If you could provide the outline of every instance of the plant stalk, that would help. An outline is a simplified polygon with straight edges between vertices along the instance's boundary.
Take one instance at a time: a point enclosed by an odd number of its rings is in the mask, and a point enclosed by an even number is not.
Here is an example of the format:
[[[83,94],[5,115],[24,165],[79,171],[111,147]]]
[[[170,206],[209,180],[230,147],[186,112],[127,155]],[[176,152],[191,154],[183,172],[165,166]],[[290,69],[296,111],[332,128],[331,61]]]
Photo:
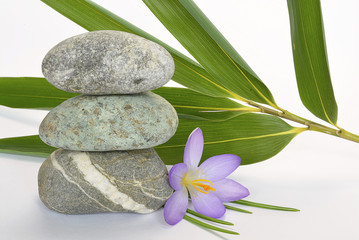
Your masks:
[[[304,125],[307,126],[307,130],[320,132],[323,133],[338,137],[355,142],[359,143],[359,136],[349,132],[341,128],[335,129],[336,128],[331,128],[326,126],[298,116],[290,112],[285,110],[278,107],[278,110],[267,107],[252,101],[247,100],[246,103],[254,107],[258,108],[261,112],[296,122]]]

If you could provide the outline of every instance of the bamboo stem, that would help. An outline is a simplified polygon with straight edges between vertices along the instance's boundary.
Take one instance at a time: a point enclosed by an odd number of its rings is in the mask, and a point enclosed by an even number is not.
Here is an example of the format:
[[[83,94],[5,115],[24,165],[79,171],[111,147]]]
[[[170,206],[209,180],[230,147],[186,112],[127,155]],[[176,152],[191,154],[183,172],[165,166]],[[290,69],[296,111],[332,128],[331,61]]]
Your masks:
[[[272,115],[299,123],[304,125],[307,126],[307,130],[320,132],[341,138],[355,142],[359,143],[359,136],[349,132],[343,129],[338,127],[338,129],[329,127],[312,121],[301,117],[294,114],[279,107],[275,109],[267,107],[252,101],[246,100],[245,102],[249,105],[250,105],[259,109],[263,113],[264,113]]]

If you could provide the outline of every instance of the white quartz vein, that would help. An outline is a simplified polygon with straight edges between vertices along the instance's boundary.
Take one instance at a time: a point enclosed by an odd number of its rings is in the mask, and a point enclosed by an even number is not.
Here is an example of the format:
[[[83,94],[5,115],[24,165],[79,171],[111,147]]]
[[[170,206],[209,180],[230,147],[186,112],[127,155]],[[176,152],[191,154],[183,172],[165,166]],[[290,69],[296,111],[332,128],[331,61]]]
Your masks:
[[[100,203],[99,201],[92,197],[88,194],[86,192],[79,184],[72,180],[70,176],[67,175],[65,171],[56,160],[54,153],[52,153],[50,159],[51,157],[52,164],[54,167],[56,169],[61,172],[61,173],[67,181],[75,185],[89,198],[98,204],[103,208],[107,210],[108,211],[112,212],[114,211]]]
[[[133,176],[133,181],[135,186],[139,187],[144,194],[151,197],[152,198],[158,199],[161,200],[166,200],[169,198],[167,197],[162,197],[156,196],[146,191],[145,190],[145,189],[149,190],[158,191],[158,189],[155,189],[142,186],[142,183],[141,182],[136,180],[134,174]]]
[[[88,155],[82,151],[78,153],[72,153],[71,156],[78,169],[83,175],[85,180],[95,188],[101,192],[104,197],[109,200],[116,204],[121,205],[124,209],[132,211],[139,213],[149,213],[154,211],[153,209],[149,209],[143,204],[138,203],[129,196],[119,191],[115,184],[108,178],[97,169],[92,163]]]

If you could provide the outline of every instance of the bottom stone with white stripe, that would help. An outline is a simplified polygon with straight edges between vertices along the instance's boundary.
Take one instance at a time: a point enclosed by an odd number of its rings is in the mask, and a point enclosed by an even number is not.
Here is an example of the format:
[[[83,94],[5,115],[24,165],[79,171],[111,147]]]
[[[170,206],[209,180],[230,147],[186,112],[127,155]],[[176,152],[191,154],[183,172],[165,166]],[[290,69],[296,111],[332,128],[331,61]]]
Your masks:
[[[59,149],[52,153],[50,157],[42,164],[38,176],[39,193],[41,201],[50,209],[61,213],[70,214],[84,214],[106,212],[126,212],[149,213],[159,209],[172,194],[172,190],[168,182],[168,173],[166,167],[153,148],[149,149],[126,151],[96,152],[84,152]]]

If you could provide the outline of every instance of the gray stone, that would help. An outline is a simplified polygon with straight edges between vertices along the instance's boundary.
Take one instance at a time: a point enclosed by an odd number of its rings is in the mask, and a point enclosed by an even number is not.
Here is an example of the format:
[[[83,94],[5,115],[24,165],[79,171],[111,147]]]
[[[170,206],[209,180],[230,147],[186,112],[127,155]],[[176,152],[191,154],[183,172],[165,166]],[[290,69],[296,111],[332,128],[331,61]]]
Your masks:
[[[55,108],[51,110],[41,123],[39,131],[40,137],[46,144],[58,148],[62,148],[70,150],[89,151],[103,151],[143,149],[153,147],[161,144],[169,140],[174,134],[178,125],[178,118],[175,109],[162,97],[151,92],[141,94],[131,95],[88,96],[84,95],[75,97],[67,100]]]
[[[159,157],[154,149],[150,149],[127,151],[97,152],[83,152],[58,149],[42,164],[38,174],[39,196],[43,203],[50,209],[61,213],[70,214],[82,214],[106,212],[126,212],[149,213],[159,209],[172,194],[172,190],[168,182],[168,173],[166,167]]]
[[[174,73],[174,62],[170,54],[161,46],[153,42],[133,34],[117,31],[105,30],[107,31],[97,31],[86,33],[72,37],[59,43],[47,53],[42,64],[42,71],[47,80],[56,87],[65,91],[76,93],[80,93],[93,95],[112,94],[130,94],[144,92],[158,88],[162,86],[170,80]]]

